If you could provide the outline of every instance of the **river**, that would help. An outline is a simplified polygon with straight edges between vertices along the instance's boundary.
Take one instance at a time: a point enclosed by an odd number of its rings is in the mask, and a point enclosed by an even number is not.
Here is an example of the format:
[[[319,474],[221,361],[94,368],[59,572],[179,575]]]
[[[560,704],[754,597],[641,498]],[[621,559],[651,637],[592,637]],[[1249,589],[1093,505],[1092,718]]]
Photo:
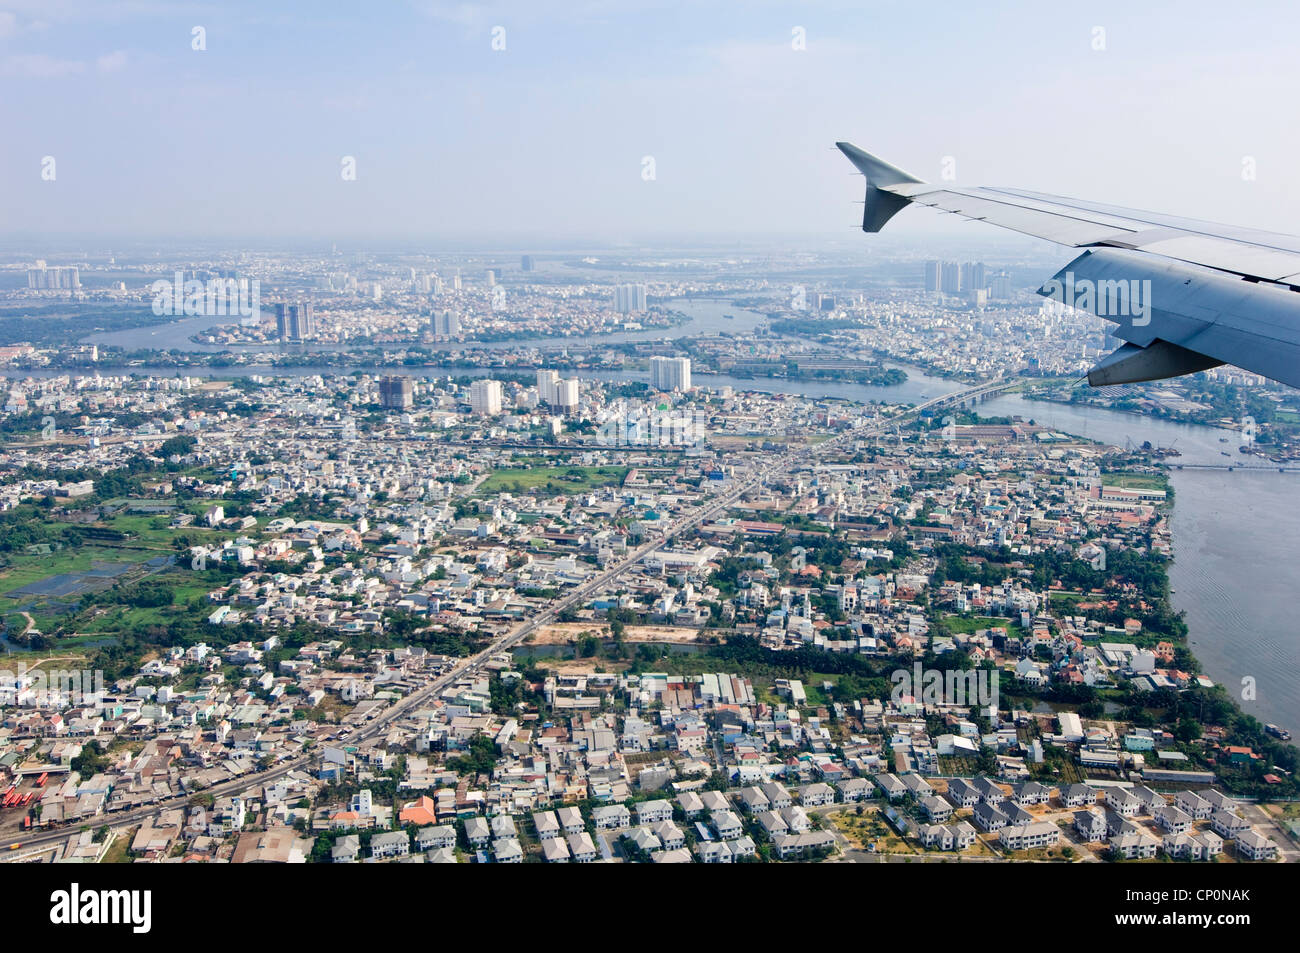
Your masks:
[[[1171,470],[1170,477],[1176,496],[1171,527],[1175,558],[1171,573],[1175,606],[1187,614],[1191,648],[1208,675],[1235,695],[1246,712],[1300,734],[1300,634],[1292,621],[1295,566],[1300,546],[1300,475],[1269,472]],[[1236,455],[1236,433],[1126,413],[1032,401],[1012,394],[981,403],[981,415],[1018,415],[1049,427],[1118,446],[1143,443],[1179,449],[1181,463],[1224,463],[1224,451]],[[916,402],[962,388],[960,383],[930,376],[906,365],[909,380],[898,387],[877,387],[839,382],[743,379],[722,375],[695,374],[697,384],[866,401]],[[561,340],[497,342],[482,346],[495,349],[525,346],[569,347],[753,330],[766,320],[762,314],[733,306],[724,300],[678,300],[672,306],[691,315],[689,323],[670,329]],[[88,340],[130,348],[171,348],[199,352],[215,350],[189,341],[188,336],[214,322],[209,318],[190,318],[159,329],[138,329],[94,335]],[[246,366],[238,368],[100,368],[101,373],[151,373],[227,377],[239,373],[302,375],[338,373],[337,367],[281,368]],[[409,367],[405,373],[430,376],[489,374],[486,370],[445,367]],[[636,371],[583,372],[583,376],[607,379],[647,379]],[[294,345],[281,349],[258,346],[249,352],[272,354],[311,346]],[[1242,697],[1243,679],[1254,679],[1254,697]],[[435,345],[441,351],[462,349],[464,345]],[[391,374],[395,367],[358,369]]]

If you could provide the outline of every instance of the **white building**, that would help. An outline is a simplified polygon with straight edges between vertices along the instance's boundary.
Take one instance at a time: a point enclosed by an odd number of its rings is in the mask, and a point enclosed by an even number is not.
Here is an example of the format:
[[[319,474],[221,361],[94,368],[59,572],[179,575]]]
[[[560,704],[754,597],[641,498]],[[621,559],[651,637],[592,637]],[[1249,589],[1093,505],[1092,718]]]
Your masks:
[[[475,414],[492,415],[500,414],[502,407],[503,394],[501,382],[489,379],[480,379],[473,382],[470,387],[470,401],[471,409]]]
[[[691,362],[689,358],[655,356],[650,359],[651,385],[659,390],[684,392],[691,389]]]

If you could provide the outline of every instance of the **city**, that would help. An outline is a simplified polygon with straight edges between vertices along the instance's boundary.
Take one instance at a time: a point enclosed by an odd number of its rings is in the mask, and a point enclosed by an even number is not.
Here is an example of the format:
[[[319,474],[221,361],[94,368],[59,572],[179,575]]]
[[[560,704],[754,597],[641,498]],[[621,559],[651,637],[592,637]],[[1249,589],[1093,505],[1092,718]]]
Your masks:
[[[353,902],[294,922],[296,940],[378,935],[366,899],[399,913],[426,888],[404,864],[440,864],[458,887],[490,883],[493,865],[609,865],[614,885],[669,863],[709,885],[767,868],[857,889],[855,865],[891,864],[871,939],[938,923],[937,911],[970,897],[958,864],[997,874],[998,927],[1060,929],[1062,893],[1088,898],[1067,916],[1080,935],[1136,927],[1251,928],[1284,909],[1277,868],[1300,861],[1300,676],[1294,620],[1300,462],[1300,242],[1282,78],[1294,69],[1285,13],[1231,15],[1199,0],[1176,13],[1103,2],[1087,11],[841,4],[413,2],[375,7],[0,2],[1,110],[12,131],[0,228],[0,860],[11,874],[20,939],[121,934],[190,942],[206,905],[234,900],[229,864],[240,864],[238,929],[274,935],[340,885]],[[568,892],[569,867],[558,877],[497,872]],[[764,918],[795,930],[807,915]]]

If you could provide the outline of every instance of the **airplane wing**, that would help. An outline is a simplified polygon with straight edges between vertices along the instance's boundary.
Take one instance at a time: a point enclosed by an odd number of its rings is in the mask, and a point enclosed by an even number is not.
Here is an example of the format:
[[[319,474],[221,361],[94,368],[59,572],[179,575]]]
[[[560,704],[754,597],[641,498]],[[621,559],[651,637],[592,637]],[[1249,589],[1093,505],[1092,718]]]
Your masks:
[[[902,208],[913,202],[1065,245],[1087,249],[1040,288],[1038,293],[1105,318],[1118,326],[1111,332],[1126,343],[1091,370],[1087,377],[1092,387],[1160,379],[1230,364],[1300,388],[1300,237],[1188,219],[1021,190],[927,184],[845,141],[836,144],[867,180],[862,230],[876,233]]]

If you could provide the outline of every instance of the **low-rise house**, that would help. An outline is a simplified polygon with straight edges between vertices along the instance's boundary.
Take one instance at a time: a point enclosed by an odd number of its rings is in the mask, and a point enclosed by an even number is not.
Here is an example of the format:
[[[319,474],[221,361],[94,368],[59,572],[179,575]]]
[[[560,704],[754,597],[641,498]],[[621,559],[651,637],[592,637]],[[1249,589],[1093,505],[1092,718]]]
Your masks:
[[[876,784],[887,798],[891,801],[899,800],[908,793],[908,789],[899,778],[892,774],[877,774],[874,778]]]
[[[673,812],[671,803],[665,799],[639,802],[635,805],[638,817],[638,823],[642,825],[649,825],[671,820]]]
[[[984,803],[997,807],[1006,800],[1006,795],[998,785],[986,776],[979,776],[973,780],[972,785],[976,790]]]
[[[936,796],[930,795],[921,799],[920,806],[933,823],[943,823],[951,816],[953,808],[947,801]]]
[[[1191,816],[1185,813],[1177,807],[1172,805],[1156,807],[1154,814],[1159,825],[1166,833],[1175,834],[1185,833],[1191,830],[1193,822]]]
[[[1235,844],[1238,854],[1246,859],[1253,861],[1270,861],[1275,859],[1277,855],[1277,847],[1275,843],[1259,832],[1251,828],[1239,833],[1235,839]]]
[[[665,820],[653,826],[654,832],[662,844],[665,850],[674,850],[685,846],[685,835],[672,820]]]
[[[785,860],[805,857],[833,849],[835,841],[833,835],[827,831],[814,831],[801,834],[778,834],[773,839],[773,847],[780,859]]]
[[[746,835],[729,842],[730,847],[733,860],[742,860],[756,856],[757,850],[755,843],[750,837]]]
[[[695,792],[683,792],[677,796],[677,801],[687,820],[695,819],[703,813],[705,808],[701,799]]]
[[[1162,846],[1166,854],[1175,860],[1206,861],[1222,853],[1223,841],[1220,836],[1209,830],[1195,833],[1169,834],[1164,837]]]
[[[981,799],[980,792],[967,780],[960,778],[949,780],[945,797],[957,808],[973,808]]]
[[[754,816],[754,820],[764,831],[770,839],[777,834],[789,833],[788,826],[779,812],[771,811],[762,811]]]
[[[446,848],[454,848],[456,843],[456,833],[454,827],[447,825],[421,828],[416,834],[415,843],[417,851],[424,852],[430,850]]]
[[[1173,801],[1178,808],[1194,820],[1203,820],[1208,819],[1213,811],[1212,803],[1193,790],[1178,791]]]
[[[1099,843],[1105,840],[1107,835],[1107,828],[1105,815],[1103,811],[1095,807],[1089,809],[1075,811],[1073,815],[1074,827],[1079,837],[1087,843]]]
[[[560,808],[557,813],[557,817],[561,830],[567,835],[582,833],[585,829],[585,823],[579,808],[571,806]]]
[[[778,811],[791,806],[793,802],[791,795],[784,787],[774,782],[766,782],[761,787],[763,793],[767,799],[771,809]]]
[[[1028,824],[1005,826],[999,832],[999,840],[1004,849],[1014,851],[1047,848],[1057,844],[1060,837],[1060,830],[1055,824],[1045,821],[1039,821]]]
[[[974,808],[974,823],[985,831],[991,833],[1000,831],[1009,824],[1009,818],[996,807],[982,801]]]
[[[622,804],[614,804],[597,807],[593,810],[592,815],[593,822],[597,830],[617,830],[630,826],[631,816],[626,806]]]
[[[558,835],[541,841],[542,852],[545,862],[552,863],[567,863],[570,859],[570,853],[564,837]]]
[[[927,848],[943,850],[962,850],[974,843],[976,836],[975,830],[964,821],[949,825],[933,824],[921,826],[918,831],[921,842]]]
[[[818,782],[799,788],[799,803],[805,807],[829,805],[835,802],[835,792],[829,785],[823,782]]]
[[[653,853],[662,849],[662,843],[654,832],[648,827],[642,826],[627,832],[623,835],[634,847],[646,853]]]
[[[563,833],[560,824],[554,811],[534,812],[533,817],[534,826],[540,841],[544,841],[552,839],[559,839]]]
[[[523,850],[517,839],[513,837],[504,837],[495,841],[493,845],[494,860],[498,863],[505,863],[509,864],[522,863],[523,859]]]
[[[871,782],[864,778],[847,778],[837,782],[835,786],[839,791],[842,800],[849,803],[856,802],[869,798],[873,796],[873,788]]]
[[[597,860],[598,854],[589,832],[584,831],[577,833],[566,834],[565,843],[574,862],[579,863],[589,863]]]
[[[740,789],[736,797],[738,803],[743,809],[751,814],[758,814],[756,813],[770,809],[770,803],[760,787],[751,785]]]
[[[1136,816],[1142,809],[1142,802],[1130,791],[1124,788],[1112,787],[1106,790],[1105,798],[1107,806],[1118,815],[1126,818]]]
[[[726,842],[716,841],[699,841],[696,846],[696,855],[700,863],[708,864],[731,863],[732,859],[731,849]]]
[[[919,799],[934,794],[934,788],[922,777],[918,774],[914,773],[908,773],[901,776],[900,779],[904,786],[915,798]]]
[[[359,835],[351,834],[342,837],[337,840],[331,850],[331,861],[335,863],[349,863],[356,862],[360,853],[360,842]]]
[[[743,827],[737,816],[731,810],[713,811],[712,818],[713,826],[721,840],[730,840],[740,837],[743,833]]]
[[[1071,808],[1095,805],[1097,798],[1097,790],[1085,784],[1075,783],[1059,790],[1058,798],[1063,807]]]
[[[1250,825],[1247,821],[1236,814],[1227,810],[1219,809],[1212,814],[1210,820],[1211,826],[1215,833],[1228,840],[1236,840],[1241,833],[1250,829]]]
[[[1025,807],[1048,803],[1051,796],[1051,788],[1034,781],[1030,781],[1013,786],[1013,794],[1012,798],[1019,807]]]
[[[371,839],[370,846],[372,858],[378,859],[408,856],[410,848],[410,838],[405,830],[389,831],[374,835]]]
[[[1109,842],[1109,849],[1113,856],[1125,859],[1146,859],[1154,857],[1161,843],[1143,829],[1120,833],[1112,837]]]

